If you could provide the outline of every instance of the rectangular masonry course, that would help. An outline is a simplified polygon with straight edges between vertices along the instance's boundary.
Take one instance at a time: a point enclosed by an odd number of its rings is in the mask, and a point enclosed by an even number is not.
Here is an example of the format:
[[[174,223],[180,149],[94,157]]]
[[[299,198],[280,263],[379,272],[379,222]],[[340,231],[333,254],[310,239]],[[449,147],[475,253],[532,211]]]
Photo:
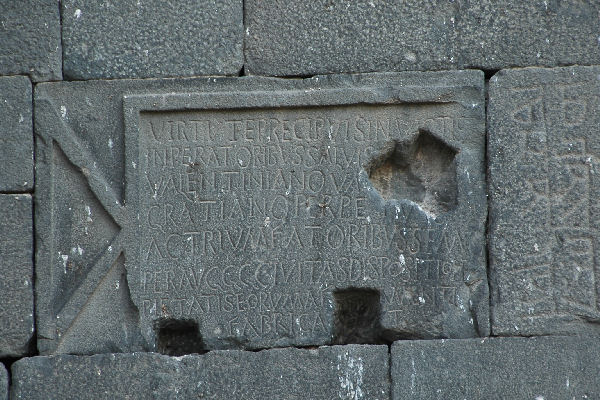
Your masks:
[[[243,0],[180,1],[168,0],[128,0],[112,2],[84,2],[73,0],[62,1],[62,35],[64,54],[64,72],[66,77],[74,79],[129,78],[141,78],[202,75],[237,75],[243,64]]]
[[[21,76],[0,77],[0,157],[2,164],[0,171],[0,192],[20,192],[32,190],[33,186],[33,140],[32,117],[32,90],[29,78]]]
[[[0,0],[0,75],[29,75],[34,82],[54,80],[62,80],[61,26],[59,4],[56,0],[30,0],[25,3],[11,0]]]
[[[481,400],[518,399],[544,400],[561,399],[597,399],[600,393],[600,343],[598,339],[575,337],[539,337],[535,338],[500,338],[422,341],[399,341],[392,346],[391,361],[392,396],[393,400],[412,399],[458,399]]]
[[[154,399],[176,398],[187,399],[197,398],[220,399],[324,399],[389,399],[389,360],[387,346],[367,346],[352,345],[344,346],[324,347],[312,350],[298,349],[279,349],[257,352],[229,351],[215,351],[199,356],[169,357],[152,353],[110,354],[87,356],[75,356],[67,355],[21,359],[12,366],[12,399],[106,399],[121,398]]]
[[[485,253],[484,109],[483,74],[477,71],[322,76],[304,80],[257,78],[72,82],[38,85],[35,93],[37,148],[36,225],[38,241],[37,266],[38,347],[43,354],[129,351],[148,349],[175,355],[210,349],[245,348],[354,343],[386,343],[399,338],[475,337],[490,334]],[[184,335],[189,346],[174,347],[171,335]]]
[[[16,357],[24,355],[31,351],[29,343],[32,338],[34,329],[33,304],[33,236],[32,203],[31,196],[27,194],[15,195],[0,194],[0,213],[2,220],[0,227],[0,302],[2,306],[2,313],[0,313],[0,357]]]
[[[490,227],[490,276],[492,292],[492,333],[499,335],[600,334],[600,267],[598,263],[600,252],[600,205],[597,200],[600,195],[600,67],[565,67],[552,69],[535,68],[501,71],[490,79],[488,118],[489,125]]]
[[[298,1],[270,0],[250,0],[245,3],[246,21],[245,41],[246,69],[250,74],[265,75],[310,75],[322,73],[444,69],[465,68],[497,69],[516,66],[555,66],[569,64],[600,64],[600,53],[598,49],[600,1],[530,1],[512,0],[454,1],[438,0],[425,2],[414,0],[398,2],[375,0],[346,1],[338,0]]]

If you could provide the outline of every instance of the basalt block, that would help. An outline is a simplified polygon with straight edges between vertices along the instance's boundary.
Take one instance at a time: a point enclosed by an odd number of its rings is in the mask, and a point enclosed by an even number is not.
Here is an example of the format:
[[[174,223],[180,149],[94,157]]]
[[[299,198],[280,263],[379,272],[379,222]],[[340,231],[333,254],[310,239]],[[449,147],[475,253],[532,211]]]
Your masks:
[[[3,364],[0,363],[0,399],[3,400],[8,400],[8,376],[7,371]]]
[[[592,399],[600,393],[600,368],[598,362],[599,339],[568,337],[548,337],[522,338],[500,338],[397,342],[392,346],[391,359],[392,397],[395,400],[408,399],[471,399],[475,400],[496,399]]]
[[[1,0],[0,5],[0,35],[2,39],[0,43],[0,75],[29,75],[34,82],[57,80],[62,79],[61,23],[59,3],[54,0],[32,0],[25,4],[8,0]]]
[[[200,1],[128,0],[113,2],[84,2],[70,0],[61,2],[62,12],[62,40],[64,52],[64,76],[73,79],[131,78],[149,78],[208,75],[237,75],[243,64],[243,2],[239,0]]]
[[[0,213],[2,220],[0,227],[0,288],[0,301],[4,308],[0,316],[0,357],[18,357],[35,351],[34,333],[33,300],[33,221],[31,196],[27,194],[12,195],[6,194],[0,194]]]
[[[297,349],[276,349],[257,352],[231,351],[216,351],[199,356],[170,357],[153,353],[111,354],[88,356],[76,356],[66,355],[28,358],[17,361],[12,368],[13,378],[12,399],[94,399],[137,398],[160,399],[168,398],[253,399],[303,398],[318,399],[388,399],[390,394],[388,350],[386,346],[365,346],[351,345],[318,348],[313,350]]]
[[[499,335],[600,334],[600,278],[598,262],[600,222],[600,207],[596,200],[600,194],[598,168],[600,152],[600,138],[598,134],[600,102],[599,67],[567,67],[551,69],[538,68],[501,71],[489,81],[489,120],[490,232],[490,264],[492,295],[492,332]]]
[[[85,330],[94,346],[107,349],[111,334],[100,337],[93,331],[94,323],[107,328],[119,324],[95,314],[128,316],[132,330],[138,322],[142,347],[176,355],[215,349],[358,343],[388,343],[399,338],[475,337],[489,333],[485,245],[484,115],[483,74],[472,70],[446,73],[407,73],[317,77],[304,80],[245,78],[51,83],[36,88],[36,131],[38,135],[38,182],[40,194],[36,227],[43,246],[38,250],[38,289],[54,295],[37,297],[42,352],[82,352],[84,340],[76,340]],[[135,336],[115,330],[119,350],[129,349]],[[98,295],[110,289],[119,293],[120,305],[114,307],[115,297]],[[49,216],[51,209],[59,222],[51,226]],[[95,303],[85,300],[91,297],[104,299]],[[120,271],[109,279],[106,271]]]
[[[483,0],[475,2],[455,1],[429,1],[409,0],[398,2],[375,0],[348,1],[336,0],[319,0],[308,2],[276,0],[248,0],[245,4],[245,71],[251,74],[285,76],[305,76],[314,74],[414,70],[442,70],[468,68],[497,69],[519,66],[552,66],[600,63],[598,44],[600,26],[597,22],[600,4],[593,1],[553,1],[525,2],[518,0]]]
[[[2,160],[2,169],[0,169],[0,192],[21,192],[33,190],[33,133],[32,110],[32,90],[30,80],[24,76],[12,76],[10,77],[0,77],[0,156]]]

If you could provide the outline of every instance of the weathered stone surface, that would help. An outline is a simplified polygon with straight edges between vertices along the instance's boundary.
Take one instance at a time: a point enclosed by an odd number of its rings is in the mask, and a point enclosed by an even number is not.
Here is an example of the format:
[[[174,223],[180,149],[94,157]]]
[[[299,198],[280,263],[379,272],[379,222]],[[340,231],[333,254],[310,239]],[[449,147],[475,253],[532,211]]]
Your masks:
[[[0,77],[0,157],[2,161],[2,167],[0,171],[0,191],[9,192],[21,192],[33,189],[33,140],[32,117],[32,93],[31,84],[28,77],[16,76],[14,77]]]
[[[501,71],[489,81],[489,163],[491,208],[490,213],[490,264],[492,295],[492,319],[493,333],[499,335],[523,335],[600,333],[600,279],[598,261],[600,217],[600,205],[596,200],[600,194],[599,168],[600,158],[600,84],[598,67],[567,67],[552,69],[529,69]]]
[[[7,371],[3,364],[1,362],[0,365],[0,400],[8,400],[8,376]]]
[[[38,295],[38,346],[43,353],[58,352],[129,351],[137,346],[175,355],[217,348],[249,348],[336,343],[381,343],[398,338],[470,337],[489,334],[488,301],[484,239],[486,209],[484,172],[483,75],[475,70],[446,73],[410,73],[320,77],[304,80],[249,78],[49,83],[36,88],[37,175]],[[94,303],[99,284],[121,293],[119,305],[110,295]],[[123,274],[126,265],[127,281],[102,278],[112,266]],[[115,320],[129,314],[127,335]],[[142,342],[133,334],[138,317],[141,322]],[[114,330],[111,334],[97,335],[95,326]],[[51,213],[64,222],[51,225]],[[95,317],[103,309],[107,317]]]
[[[313,350],[292,349],[279,349],[257,352],[227,351],[216,351],[200,356],[195,355],[174,358],[151,353],[113,354],[86,356],[72,356],[66,355],[28,358],[17,361],[12,368],[13,378],[12,399],[67,399],[162,398],[259,399],[359,399],[388,399],[390,388],[388,369],[389,365],[387,346],[365,346],[351,345],[321,348]]]
[[[241,0],[177,1],[151,0],[147,1],[87,2],[69,0],[62,2],[64,61],[64,76],[75,79],[156,77],[207,75],[234,75],[239,73],[243,63],[242,45],[243,41],[243,5]]]
[[[600,342],[596,339],[568,337],[539,337],[535,338],[501,338],[423,341],[401,341],[393,344],[391,360],[392,396],[393,400],[410,399],[537,399],[595,399],[600,391]]]
[[[62,79],[61,27],[58,2],[54,0],[33,0],[25,3],[9,0],[0,0],[0,75],[28,74],[34,82]]]
[[[279,75],[310,75],[319,73],[470,68],[498,69],[513,66],[552,66],[570,64],[592,64],[600,62],[600,53],[598,49],[600,3],[592,1],[572,2],[546,1],[525,2],[518,0],[464,2],[460,1],[415,1],[389,2],[377,0],[357,1],[322,0],[309,2],[273,0],[248,0],[245,5],[247,29],[245,33],[246,69],[250,74]]]
[[[2,219],[0,226],[0,303],[4,309],[0,315],[0,357],[14,356],[22,356],[30,351],[30,341],[33,335],[33,293],[32,289],[33,273],[33,240],[32,203],[31,196],[26,194],[18,195],[0,194],[0,207]]]

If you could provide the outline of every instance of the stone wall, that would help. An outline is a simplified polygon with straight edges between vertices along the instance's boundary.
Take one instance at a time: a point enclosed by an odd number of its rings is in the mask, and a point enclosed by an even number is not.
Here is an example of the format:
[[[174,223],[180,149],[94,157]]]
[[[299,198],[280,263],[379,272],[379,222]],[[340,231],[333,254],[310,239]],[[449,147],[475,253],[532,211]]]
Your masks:
[[[175,1],[0,0],[0,214],[0,301],[0,399],[199,398],[224,399],[593,399],[600,398],[600,109],[600,3],[590,0],[504,1],[367,1],[319,0],[304,2],[275,0]]]

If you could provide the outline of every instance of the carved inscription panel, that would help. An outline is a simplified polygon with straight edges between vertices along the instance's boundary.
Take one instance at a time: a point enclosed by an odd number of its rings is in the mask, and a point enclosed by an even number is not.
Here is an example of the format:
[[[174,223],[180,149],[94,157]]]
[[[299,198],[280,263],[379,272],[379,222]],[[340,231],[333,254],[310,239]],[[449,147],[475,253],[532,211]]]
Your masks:
[[[476,113],[465,115],[460,104],[450,102],[433,105],[336,105],[248,108],[229,110],[196,109],[191,111],[134,109],[128,147],[127,169],[136,186],[127,202],[135,205],[135,245],[127,256],[130,287],[141,316],[144,334],[152,340],[158,322],[171,319],[196,321],[206,348],[257,347],[330,343],[335,337],[336,291],[351,288],[367,288],[379,291],[382,329],[390,330],[399,337],[461,337],[477,335],[481,328],[478,324],[478,294],[472,288],[486,285],[482,235],[484,210],[466,211],[482,198],[481,154],[483,141],[472,138],[481,122]],[[451,208],[428,210],[427,205],[440,196],[428,186],[448,188]],[[374,179],[396,185],[396,198],[383,198]],[[409,162],[441,164],[425,173],[402,158],[402,151],[417,154]],[[441,162],[431,140],[439,144],[452,156]]]
[[[491,81],[490,132],[492,195],[491,265],[495,273],[493,303],[495,308],[494,331],[502,335],[571,334],[577,331],[598,333],[597,326],[589,323],[600,319],[598,256],[598,196],[600,192],[596,173],[600,146],[598,131],[599,121],[598,69],[587,67],[569,68],[539,69],[502,74]]]

